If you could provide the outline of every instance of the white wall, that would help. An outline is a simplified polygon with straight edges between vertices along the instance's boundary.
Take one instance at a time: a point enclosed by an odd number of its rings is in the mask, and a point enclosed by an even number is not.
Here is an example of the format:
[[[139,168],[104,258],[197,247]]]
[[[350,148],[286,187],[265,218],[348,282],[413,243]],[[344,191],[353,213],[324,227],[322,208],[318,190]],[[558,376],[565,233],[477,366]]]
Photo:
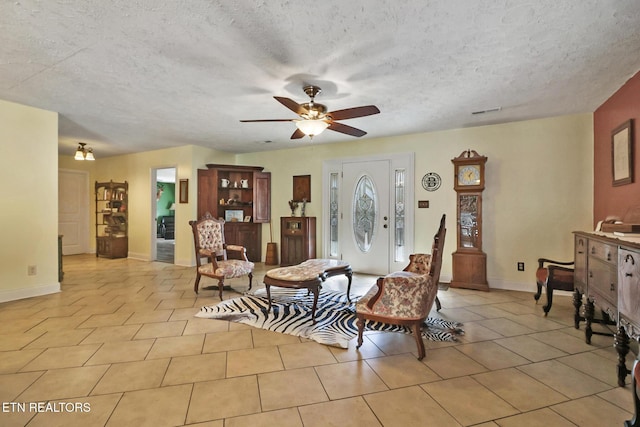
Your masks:
[[[307,215],[318,217],[318,237],[322,232],[321,181],[323,160],[386,153],[415,152],[416,223],[415,228],[415,251],[429,251],[441,215],[446,212],[448,231],[441,279],[447,281],[451,276],[451,254],[456,248],[456,195],[453,189],[453,166],[450,160],[468,148],[488,157],[486,168],[487,185],[483,200],[484,215],[483,246],[488,256],[487,271],[490,287],[533,291],[537,257],[545,257],[566,260],[573,259],[573,240],[571,232],[575,230],[589,230],[592,224],[593,188],[593,125],[591,113],[521,122],[378,139],[360,140],[338,144],[315,145],[304,139],[298,148],[261,153],[239,154],[237,164],[260,165],[272,173],[272,217],[274,240],[279,243],[279,216],[289,216],[287,202],[292,196],[292,176],[312,174],[312,203],[307,205]],[[423,190],[419,182],[426,172],[436,172],[443,178],[442,187],[434,193]],[[418,200],[430,200],[430,209],[417,209]],[[525,262],[525,272],[518,272],[515,265],[520,261]],[[318,255],[323,254],[319,236]],[[269,235],[266,227],[262,236]]]
[[[40,295],[59,291],[58,272],[58,187],[58,167],[57,163],[58,139],[58,117],[56,113],[0,100],[0,179],[3,184],[0,218],[0,234],[2,241],[0,248],[0,302]],[[37,275],[28,275],[28,266],[36,266]]]

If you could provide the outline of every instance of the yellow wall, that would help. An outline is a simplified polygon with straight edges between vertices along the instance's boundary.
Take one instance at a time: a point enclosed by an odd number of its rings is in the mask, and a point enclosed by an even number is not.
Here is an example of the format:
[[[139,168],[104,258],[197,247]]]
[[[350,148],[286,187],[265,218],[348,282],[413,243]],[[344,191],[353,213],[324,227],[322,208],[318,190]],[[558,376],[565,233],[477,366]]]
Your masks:
[[[537,257],[565,260],[573,259],[573,242],[571,232],[575,230],[589,230],[592,224],[593,188],[593,123],[591,113],[538,120],[378,139],[360,140],[338,144],[313,145],[305,142],[303,147],[261,153],[241,154],[237,156],[237,164],[260,165],[272,173],[272,214],[274,241],[279,242],[279,216],[289,216],[287,201],[292,198],[292,176],[312,174],[312,203],[307,205],[307,216],[318,216],[318,257],[322,254],[321,240],[322,226],[322,164],[323,160],[403,152],[415,152],[415,200],[430,200],[430,209],[415,209],[415,251],[429,251],[440,215],[446,212],[448,232],[443,259],[442,280],[451,278],[451,254],[455,249],[456,194],[453,190],[453,166],[450,160],[466,149],[472,149],[489,158],[486,167],[487,188],[484,193],[483,204],[484,225],[483,248],[488,255],[487,268],[490,287],[532,291]],[[419,181],[426,172],[437,172],[443,179],[441,188],[433,193],[423,190]],[[515,265],[520,261],[525,262],[526,272],[518,272]],[[268,236],[268,226],[264,227],[262,236]]]
[[[177,168],[177,180],[189,179],[189,195],[187,204],[176,203],[175,217],[176,225],[175,263],[179,265],[194,265],[193,240],[188,221],[195,218],[197,214],[197,168],[206,168],[206,163],[235,163],[235,155],[197,146],[188,145],[180,147],[157,150],[128,155],[100,158],[99,153],[95,153],[97,160],[93,162],[79,162],[74,160],[72,156],[60,156],[60,168],[89,170],[90,175],[90,189],[94,187],[95,181],[127,181],[129,185],[129,257],[144,260],[150,260],[151,254],[152,231],[155,232],[155,223],[152,223],[152,204],[156,202],[156,189],[152,184],[152,170],[162,168]],[[93,189],[90,200],[90,221],[91,227],[90,246],[95,252],[95,210]]]
[[[57,161],[58,139],[58,117],[56,113],[0,100],[0,179],[3,183],[2,190],[2,207],[0,211],[0,235],[3,243],[0,247],[0,302],[59,291],[58,272],[57,214],[58,210],[58,168]],[[37,266],[37,275],[28,276],[28,266]]]
[[[409,152],[415,152],[415,200],[430,200],[430,209],[416,209],[415,251],[429,251],[438,221],[443,212],[447,214],[448,235],[446,240],[442,280],[449,280],[451,276],[451,254],[455,249],[456,196],[453,190],[453,167],[451,160],[469,147],[488,157],[486,173],[487,187],[484,193],[484,249],[488,256],[487,270],[490,287],[529,291],[534,289],[534,273],[538,256],[568,261],[573,258],[572,230],[589,230],[592,224],[593,188],[593,123],[591,113],[553,118],[438,132],[319,145],[304,142],[302,146],[275,151],[233,155],[201,147],[189,146],[107,158],[99,159],[91,166],[91,185],[96,180],[128,180],[130,185],[130,223],[129,256],[149,260],[151,248],[151,204],[154,200],[151,185],[152,168],[178,167],[178,178],[189,178],[189,204],[176,204],[176,264],[194,265],[192,240],[188,220],[195,218],[197,205],[197,169],[211,163],[257,165],[272,173],[272,216],[274,241],[279,244],[279,217],[289,215],[288,201],[292,196],[292,176],[312,174],[312,203],[307,205],[307,215],[318,217],[318,256],[322,256],[322,174],[323,160]],[[420,180],[426,172],[436,172],[444,179],[441,188],[433,193],[421,188]],[[269,225],[263,225],[263,258],[269,234]],[[74,168],[74,160],[60,160],[61,167]],[[520,261],[525,262],[526,272],[518,272],[515,265]]]

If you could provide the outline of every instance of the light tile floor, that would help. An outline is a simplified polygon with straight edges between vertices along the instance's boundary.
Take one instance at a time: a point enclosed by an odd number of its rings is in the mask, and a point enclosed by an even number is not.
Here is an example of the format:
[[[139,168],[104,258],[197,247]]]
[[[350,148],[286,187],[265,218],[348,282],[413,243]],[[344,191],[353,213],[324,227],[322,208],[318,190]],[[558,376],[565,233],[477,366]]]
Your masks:
[[[194,269],[156,262],[98,259],[92,255],[65,256],[65,274],[61,293],[0,304],[0,397],[3,403],[0,419],[1,426],[218,426],[470,426],[618,426],[631,417],[633,408],[630,386],[616,387],[616,356],[611,337],[594,335],[592,346],[584,343],[584,332],[573,328],[571,297],[559,295],[546,319],[530,293],[494,290],[487,292],[453,289],[440,292],[443,309],[431,315],[464,322],[465,334],[458,343],[426,342],[427,357],[417,362],[413,336],[393,333],[366,333],[364,345],[357,351],[353,339],[348,349],[331,348],[310,341],[224,321],[194,318],[200,306],[218,303],[217,290],[201,290],[198,296],[193,293]],[[355,274],[353,293],[363,293],[375,282],[375,277]],[[257,264],[253,287],[260,287],[267,265]],[[324,287],[344,290],[345,278],[334,276]],[[246,279],[235,279],[229,283],[239,292],[247,290]],[[225,299],[238,294],[225,290]],[[630,353],[626,366],[631,366],[634,355]],[[41,412],[29,405],[42,403]],[[214,283],[204,278],[204,286]]]

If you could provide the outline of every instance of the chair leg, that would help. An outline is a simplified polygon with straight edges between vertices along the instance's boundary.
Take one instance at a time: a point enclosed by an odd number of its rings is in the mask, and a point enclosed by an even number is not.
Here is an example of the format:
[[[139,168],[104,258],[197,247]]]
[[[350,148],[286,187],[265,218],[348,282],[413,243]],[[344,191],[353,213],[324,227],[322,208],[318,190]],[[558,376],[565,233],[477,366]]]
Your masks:
[[[422,321],[420,321],[413,324],[413,330],[417,345],[418,349],[418,360],[422,360],[424,358],[425,354],[425,350],[424,343],[422,339],[421,329]]]
[[[249,286],[248,290],[250,291],[252,288],[252,284],[253,274],[251,273],[248,274],[249,280]]]
[[[219,297],[221,301],[223,300],[223,296],[224,280],[222,279],[220,279],[218,283],[219,293]]]
[[[545,315],[546,317],[551,308],[553,299],[553,291],[554,289],[551,283],[548,283],[546,287],[547,299],[547,303],[543,308]]]
[[[536,281],[537,289],[537,291],[534,297],[536,304],[539,299],[541,295],[542,291],[542,284],[540,281]]]
[[[442,307],[439,299],[437,295],[435,299],[436,307],[437,311],[440,311]]]
[[[194,286],[194,291],[197,295],[198,294],[199,288],[199,283],[202,275],[198,274],[197,275]]]
[[[361,347],[363,343],[363,338],[364,324],[365,322],[363,318],[359,317],[358,317],[356,321],[358,329],[358,339],[356,349],[357,347],[357,349]]]

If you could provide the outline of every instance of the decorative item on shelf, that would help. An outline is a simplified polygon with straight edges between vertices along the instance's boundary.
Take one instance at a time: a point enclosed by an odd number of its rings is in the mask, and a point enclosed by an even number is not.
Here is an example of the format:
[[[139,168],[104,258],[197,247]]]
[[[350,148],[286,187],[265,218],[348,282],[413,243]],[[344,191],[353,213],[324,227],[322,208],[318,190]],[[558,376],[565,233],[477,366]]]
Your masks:
[[[229,179],[223,179],[225,178],[221,179],[221,187],[224,188],[228,188],[230,183]]]
[[[249,181],[247,179],[243,179],[239,182],[241,183],[241,187],[244,188],[248,188],[249,186]]]
[[[301,212],[301,216],[303,217],[305,216],[306,206],[307,201],[304,197],[302,201]]]
[[[298,202],[294,201],[295,200],[291,200],[288,202],[291,210],[291,215],[292,217],[295,216],[295,211],[297,210],[298,206]]]
[[[87,143],[84,143],[80,142],[78,147],[75,153],[74,158],[75,160],[79,160],[81,161],[85,160],[90,161],[94,161],[95,159],[94,155],[93,154],[93,149],[89,147],[85,148],[86,144]]]

